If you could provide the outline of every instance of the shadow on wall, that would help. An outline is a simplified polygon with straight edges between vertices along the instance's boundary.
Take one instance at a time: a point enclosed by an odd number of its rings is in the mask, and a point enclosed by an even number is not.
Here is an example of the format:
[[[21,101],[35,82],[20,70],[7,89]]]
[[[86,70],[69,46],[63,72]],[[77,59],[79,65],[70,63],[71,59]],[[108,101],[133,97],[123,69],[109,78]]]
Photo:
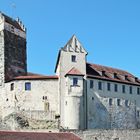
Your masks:
[[[98,93],[94,92],[94,100],[93,100],[91,105],[88,105],[93,107],[89,107],[89,111],[88,124],[89,128],[104,129],[133,129],[137,128],[136,125],[137,121],[136,120],[135,105],[132,103],[131,102],[129,106],[126,106],[123,104],[119,106],[116,105],[116,104],[109,106],[109,98],[100,97]],[[113,100],[117,100],[116,98]],[[124,100],[123,101],[124,103]]]

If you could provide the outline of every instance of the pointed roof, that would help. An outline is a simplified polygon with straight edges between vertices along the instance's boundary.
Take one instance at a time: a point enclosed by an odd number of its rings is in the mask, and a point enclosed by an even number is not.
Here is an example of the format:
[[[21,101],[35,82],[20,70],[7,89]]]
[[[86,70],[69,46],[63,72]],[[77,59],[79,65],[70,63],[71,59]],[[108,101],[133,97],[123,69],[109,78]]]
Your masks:
[[[70,39],[62,49],[63,50],[67,51],[68,49],[69,51],[71,46],[72,50],[70,51],[75,51],[76,50],[75,47],[77,47],[80,53],[81,52],[87,54],[87,51],[86,51],[81,43],[76,36],[77,35],[73,35]],[[75,43],[75,41],[76,41],[76,42]]]
[[[69,50],[70,51],[74,51],[78,52],[85,53],[86,56],[88,53],[84,48],[83,46],[77,38],[76,35],[73,35],[63,48],[60,49],[58,55],[56,64],[55,68],[55,72],[56,72],[58,64],[60,59],[61,51],[68,51]],[[75,40],[76,41],[78,45],[75,44]]]
[[[83,74],[79,71],[79,70],[74,67],[66,74],[67,75],[65,76],[70,75],[83,76],[85,75]]]

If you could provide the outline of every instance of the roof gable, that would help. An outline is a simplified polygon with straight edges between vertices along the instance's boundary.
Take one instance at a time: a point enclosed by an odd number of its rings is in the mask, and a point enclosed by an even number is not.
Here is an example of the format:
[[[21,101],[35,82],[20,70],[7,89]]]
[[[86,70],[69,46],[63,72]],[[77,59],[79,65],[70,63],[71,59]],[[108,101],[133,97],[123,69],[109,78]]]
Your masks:
[[[84,74],[83,74],[77,69],[73,67],[66,75],[71,75],[84,76]]]
[[[84,48],[82,44],[80,42],[74,34],[69,41],[67,43],[62,49],[65,51],[74,52],[80,53],[84,53],[87,54],[87,52]]]

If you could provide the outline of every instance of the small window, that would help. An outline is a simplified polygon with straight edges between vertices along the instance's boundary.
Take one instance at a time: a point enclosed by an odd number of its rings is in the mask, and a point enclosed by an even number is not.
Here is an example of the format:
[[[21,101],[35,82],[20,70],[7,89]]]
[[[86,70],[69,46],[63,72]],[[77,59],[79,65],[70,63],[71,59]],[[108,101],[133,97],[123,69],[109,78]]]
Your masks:
[[[47,100],[47,96],[43,96],[42,100],[43,98],[43,100]]]
[[[117,99],[117,105],[120,106],[120,99]]]
[[[98,89],[101,90],[102,90],[102,82],[98,82]]]
[[[94,100],[94,97],[92,97],[92,100]]]
[[[48,112],[49,110],[49,102],[44,102],[44,111]]]
[[[71,56],[71,61],[74,62],[76,62],[76,56],[74,55]]]
[[[125,85],[122,85],[122,93],[125,93]]]
[[[107,90],[110,91],[111,89],[111,84],[109,83],[107,83]]]
[[[137,111],[137,117],[140,117],[140,111]]]
[[[114,91],[117,92],[118,90],[118,85],[116,83],[114,86]]]
[[[137,94],[140,95],[140,88],[137,88]]]
[[[93,88],[94,84],[93,86],[93,80],[90,80],[90,88]]]
[[[112,99],[109,99],[109,105],[112,106]]]
[[[77,86],[78,84],[78,78],[73,78],[73,86]]]
[[[129,93],[132,94],[132,86],[130,86],[129,89]]]
[[[11,91],[15,90],[14,89],[14,83],[11,83],[10,88]]]
[[[128,106],[128,100],[125,100],[125,106]]]
[[[25,90],[31,90],[31,83],[30,82],[26,82],[25,85]]]

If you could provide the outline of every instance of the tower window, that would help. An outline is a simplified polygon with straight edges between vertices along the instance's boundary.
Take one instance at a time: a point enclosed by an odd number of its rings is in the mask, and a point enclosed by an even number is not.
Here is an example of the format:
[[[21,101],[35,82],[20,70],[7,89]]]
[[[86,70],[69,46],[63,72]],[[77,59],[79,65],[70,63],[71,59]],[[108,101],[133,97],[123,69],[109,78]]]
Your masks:
[[[90,88],[93,88],[94,85],[93,80],[90,80]]]
[[[25,90],[31,90],[31,83],[30,82],[26,82],[25,85]]]
[[[71,61],[74,62],[76,62],[76,56],[74,55],[71,56]]]
[[[125,93],[125,85],[122,85],[122,92]]]
[[[78,84],[78,78],[73,78],[73,86],[77,86]]]
[[[102,90],[102,82],[98,82],[98,89],[101,90]]]
[[[111,84],[109,83],[107,83],[107,90],[110,91],[111,89]]]
[[[14,89],[14,83],[11,83],[10,88],[11,91],[15,90]]]
[[[114,86],[114,91],[117,92],[118,90],[118,85],[116,83]]]
[[[132,94],[132,86],[130,86],[129,89],[129,93]]]

